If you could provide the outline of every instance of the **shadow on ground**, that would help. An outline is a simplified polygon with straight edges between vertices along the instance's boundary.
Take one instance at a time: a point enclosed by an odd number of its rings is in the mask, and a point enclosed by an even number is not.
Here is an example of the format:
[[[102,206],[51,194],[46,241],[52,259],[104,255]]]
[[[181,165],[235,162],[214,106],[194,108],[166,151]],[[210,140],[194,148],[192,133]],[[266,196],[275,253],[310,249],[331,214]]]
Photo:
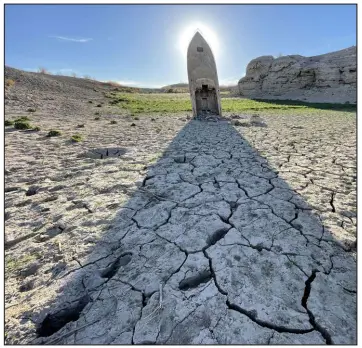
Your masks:
[[[89,247],[87,256],[77,261],[78,267],[67,267],[54,274],[52,287],[56,289],[57,295],[49,306],[42,311],[25,314],[35,323],[32,337],[35,344],[277,344],[356,344],[356,274],[355,253],[339,235],[335,235],[325,227],[306,201],[289,186],[229,123],[190,121],[178,134],[156,164],[150,167],[142,184],[129,201],[120,208],[111,226],[95,244]]]

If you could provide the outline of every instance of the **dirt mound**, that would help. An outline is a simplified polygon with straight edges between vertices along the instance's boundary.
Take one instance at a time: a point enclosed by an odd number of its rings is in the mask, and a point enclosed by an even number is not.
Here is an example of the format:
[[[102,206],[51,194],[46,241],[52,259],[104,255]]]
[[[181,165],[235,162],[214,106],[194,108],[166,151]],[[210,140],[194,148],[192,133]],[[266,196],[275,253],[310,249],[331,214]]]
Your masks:
[[[27,72],[5,66],[5,85],[10,84],[5,89],[5,108],[17,109],[19,111],[25,111],[30,108],[34,108],[49,111],[82,112],[83,108],[79,105],[79,101],[83,103],[90,101],[95,102],[104,98],[104,94],[115,88],[96,81],[73,77],[52,75],[41,73]]]

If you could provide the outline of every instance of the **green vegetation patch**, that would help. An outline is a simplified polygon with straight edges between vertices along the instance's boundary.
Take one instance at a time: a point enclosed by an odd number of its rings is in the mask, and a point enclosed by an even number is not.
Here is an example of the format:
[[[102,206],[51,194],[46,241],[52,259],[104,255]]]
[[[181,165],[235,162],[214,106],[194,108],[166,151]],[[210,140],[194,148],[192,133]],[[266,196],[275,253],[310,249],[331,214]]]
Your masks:
[[[343,104],[329,103],[310,103],[302,101],[292,100],[254,100],[258,102],[263,102],[276,105],[282,105],[285,109],[292,108],[313,109],[332,110],[352,112],[357,112],[357,104],[351,104],[347,102]]]
[[[128,111],[133,114],[143,113],[162,112],[172,113],[192,111],[190,97],[188,93],[153,93],[149,94],[143,93],[118,93],[112,92],[107,95],[110,100],[110,104],[117,106]],[[273,113],[281,111],[302,113],[317,112],[323,110],[335,111],[356,112],[356,105],[350,104],[312,103],[308,103],[300,101],[284,100],[256,100],[235,97],[231,98],[221,98],[222,111],[226,112],[243,113],[249,112],[261,112],[265,111]]]
[[[83,139],[81,135],[80,134],[76,134],[72,136],[71,139],[72,142],[79,142],[83,141]]]
[[[21,130],[32,129],[32,127],[28,121],[18,120],[16,120],[14,124],[14,128],[17,129]]]
[[[263,111],[288,111],[288,110],[299,113],[307,113],[311,111],[314,112],[317,110],[345,111],[354,112],[356,111],[356,105],[342,104],[320,103],[309,103],[300,101],[286,100],[256,100],[237,98],[225,98],[221,100],[222,106],[222,110],[228,112],[232,112]]]
[[[14,121],[9,120],[5,120],[4,125],[5,123],[5,127],[8,126],[12,126],[14,123]]]
[[[118,106],[129,111],[134,114],[140,113],[163,112],[168,112],[173,113],[192,110],[190,98],[188,94],[175,94],[177,93],[167,94],[158,93],[150,94],[143,94],[137,93],[131,94],[119,93],[117,94],[112,94],[110,104]]]

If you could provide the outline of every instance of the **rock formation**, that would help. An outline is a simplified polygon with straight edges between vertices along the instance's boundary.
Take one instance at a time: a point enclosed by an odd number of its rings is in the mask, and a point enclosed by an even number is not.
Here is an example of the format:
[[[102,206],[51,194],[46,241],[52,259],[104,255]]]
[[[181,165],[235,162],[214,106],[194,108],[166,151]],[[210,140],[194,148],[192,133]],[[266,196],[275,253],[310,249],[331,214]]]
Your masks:
[[[356,103],[357,98],[356,89],[356,65],[357,61],[356,50],[356,46],[330,53],[316,56],[308,57],[297,55],[290,55],[277,58],[273,58],[273,56],[264,56],[251,60],[246,69],[246,76],[240,79],[238,83],[240,95],[251,98],[270,99],[283,99],[300,100],[309,102],[350,103]]]

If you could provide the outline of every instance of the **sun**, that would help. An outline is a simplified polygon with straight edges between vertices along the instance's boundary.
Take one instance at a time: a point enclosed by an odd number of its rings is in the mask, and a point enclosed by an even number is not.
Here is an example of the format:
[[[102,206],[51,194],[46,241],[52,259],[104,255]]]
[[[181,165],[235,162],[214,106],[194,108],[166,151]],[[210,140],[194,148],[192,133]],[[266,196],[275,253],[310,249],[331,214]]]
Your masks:
[[[215,32],[209,27],[203,23],[196,22],[187,26],[182,32],[180,36],[179,43],[179,48],[185,58],[187,55],[187,50],[190,42],[196,31],[199,31],[208,43],[216,59],[219,54],[219,41],[217,36]]]

